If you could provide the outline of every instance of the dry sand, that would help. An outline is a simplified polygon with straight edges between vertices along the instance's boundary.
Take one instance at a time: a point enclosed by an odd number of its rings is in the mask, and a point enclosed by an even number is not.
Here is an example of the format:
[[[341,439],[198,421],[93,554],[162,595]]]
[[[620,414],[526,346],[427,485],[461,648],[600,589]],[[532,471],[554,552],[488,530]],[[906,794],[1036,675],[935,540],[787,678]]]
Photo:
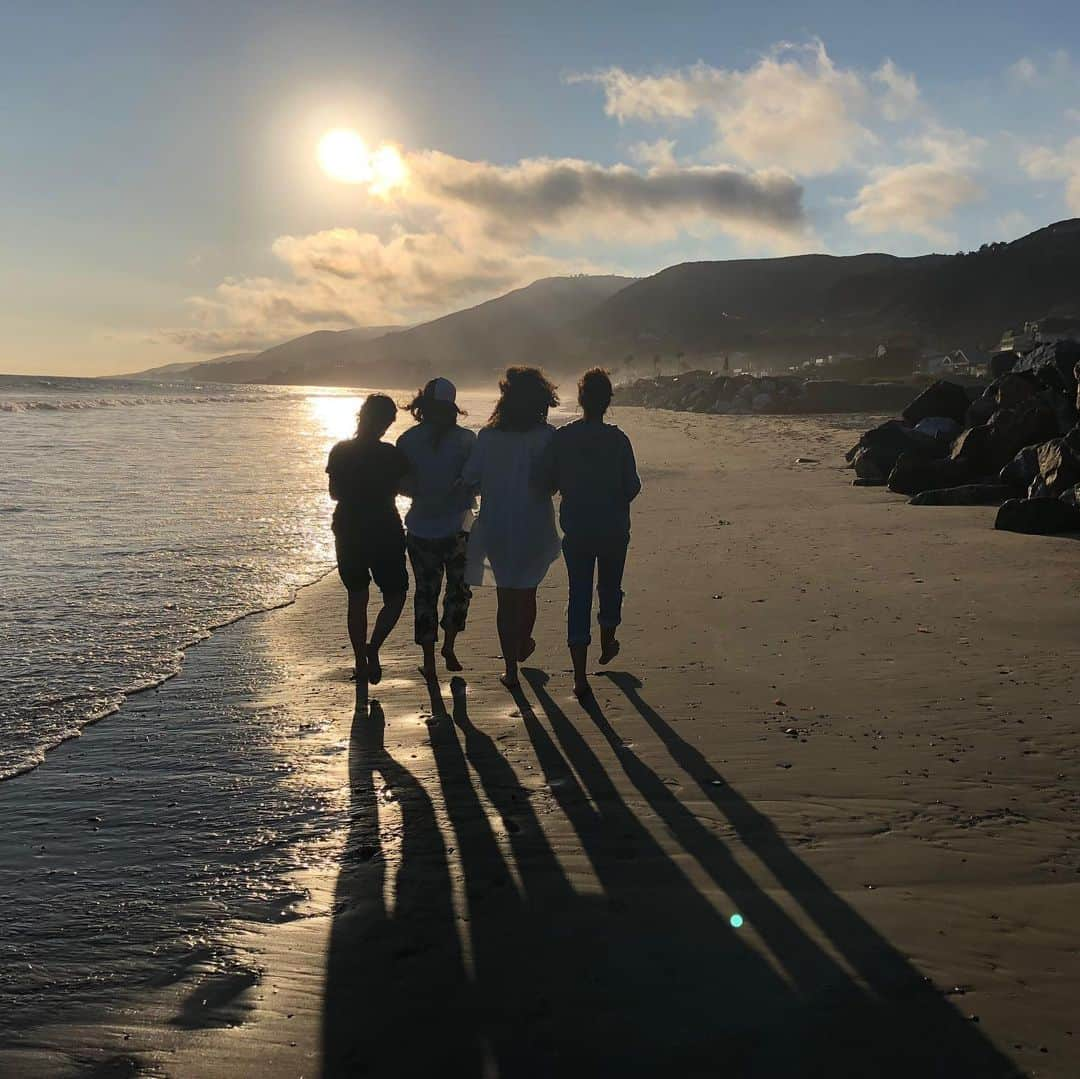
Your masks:
[[[276,927],[237,925],[234,938],[259,978],[184,983],[118,1003],[113,1015],[36,1032],[32,1045],[0,1056],[0,1074],[226,1076],[943,1076],[1080,1075],[1080,944],[1073,917],[1080,904],[1080,786],[1076,659],[1080,550],[1072,539],[1039,539],[992,531],[992,509],[913,509],[883,490],[853,489],[840,457],[855,436],[822,419],[714,417],[620,409],[618,420],[635,441],[646,490],[636,505],[621,656],[595,683],[595,708],[574,701],[563,640],[564,573],[557,565],[542,590],[537,650],[517,699],[499,687],[491,592],[479,592],[461,651],[467,680],[430,697],[418,675],[407,617],[387,647],[377,705],[356,714],[344,648],[343,590],[329,577],[252,627],[282,675],[262,696],[321,734],[297,757],[349,805],[350,828],[296,881],[311,893],[302,918]],[[187,672],[160,693],[181,692]]]

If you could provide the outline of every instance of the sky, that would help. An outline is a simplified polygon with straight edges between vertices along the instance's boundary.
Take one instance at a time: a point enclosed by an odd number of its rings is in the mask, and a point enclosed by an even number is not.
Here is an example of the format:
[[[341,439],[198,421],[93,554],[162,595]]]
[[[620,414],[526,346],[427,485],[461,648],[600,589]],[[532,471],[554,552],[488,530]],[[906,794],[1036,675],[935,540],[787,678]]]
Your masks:
[[[1080,213],[1080,4],[1051,2],[869,3],[771,0],[768,4],[592,2],[417,3],[129,2],[64,3],[5,0],[0,15],[0,372],[99,375],[258,349],[319,328],[413,323],[467,306],[544,276],[582,272],[648,274],[679,261],[876,250],[905,255],[978,248]],[[326,132],[352,132],[327,163],[318,152]]]

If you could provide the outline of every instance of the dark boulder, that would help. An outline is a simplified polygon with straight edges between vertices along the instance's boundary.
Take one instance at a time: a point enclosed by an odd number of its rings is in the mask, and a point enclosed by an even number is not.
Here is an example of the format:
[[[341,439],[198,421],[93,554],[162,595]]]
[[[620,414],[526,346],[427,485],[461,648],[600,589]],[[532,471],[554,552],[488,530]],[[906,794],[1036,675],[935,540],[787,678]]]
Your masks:
[[[999,408],[986,425],[966,430],[953,444],[950,455],[952,459],[965,462],[975,476],[988,476],[997,474],[1026,446],[1046,441],[1058,435],[1058,421],[1053,410],[1037,396],[1022,402],[1013,408]]]
[[[962,425],[950,417],[928,417],[915,424],[915,430],[921,433],[930,435],[936,438],[945,440],[951,443],[962,431]]]
[[[1067,490],[1080,483],[1080,463],[1072,451],[1069,441],[1064,438],[1057,438],[1042,444],[1038,447],[1038,473],[1030,485],[1028,493],[1030,498],[1041,497],[1058,498]]]
[[[1077,387],[1075,368],[1080,359],[1080,341],[1063,340],[1049,343],[1040,346],[1020,358],[1012,369],[1017,372],[1031,371],[1042,386],[1064,392],[1075,398]]]
[[[971,402],[968,391],[962,386],[945,380],[939,380],[931,385],[914,399],[901,413],[904,420],[913,425],[927,418],[943,416],[962,422]]]
[[[1080,484],[1065,491],[1060,497],[1060,501],[1071,507],[1080,511]]]
[[[999,510],[995,522],[996,529],[1036,535],[1047,535],[1080,531],[1080,511],[1060,499],[1052,498],[1034,498],[1030,499],[1011,499],[1003,504]]]
[[[892,470],[901,454],[906,453],[912,456],[927,458],[945,457],[949,446],[931,435],[925,434],[895,419],[865,432],[860,441],[860,447],[870,453],[882,474],[887,476]]]
[[[888,485],[890,490],[911,496],[927,491],[959,486],[970,483],[974,477],[971,471],[964,463],[947,459],[933,459],[905,453],[900,455],[889,475]]]
[[[1058,434],[1064,435],[1072,429],[1078,423],[1078,415],[1072,394],[1065,394],[1058,391],[1043,389],[1038,395],[1053,412],[1057,420]]]
[[[965,429],[986,424],[997,410],[998,406],[996,399],[990,396],[984,396],[972,402],[968,409],[963,422]]]
[[[967,484],[944,489],[927,490],[909,499],[912,506],[953,506],[998,505],[1015,496],[1015,492],[1011,487],[999,484]]]
[[[1000,471],[999,478],[1002,483],[1021,491],[1027,491],[1033,481],[1039,474],[1039,445],[1023,447]]]
[[[991,383],[984,392],[983,397],[992,399],[998,407],[1013,407],[1036,394],[1040,387],[1032,373],[1018,373],[1014,372],[1005,375]]]
[[[858,479],[863,481],[863,485],[884,485],[887,480],[887,475],[879,466],[872,452],[866,449],[860,449],[853,461],[852,466]]]
[[[1020,356],[1014,351],[1008,350],[997,353],[989,359],[989,373],[992,378],[996,379],[1012,371]]]

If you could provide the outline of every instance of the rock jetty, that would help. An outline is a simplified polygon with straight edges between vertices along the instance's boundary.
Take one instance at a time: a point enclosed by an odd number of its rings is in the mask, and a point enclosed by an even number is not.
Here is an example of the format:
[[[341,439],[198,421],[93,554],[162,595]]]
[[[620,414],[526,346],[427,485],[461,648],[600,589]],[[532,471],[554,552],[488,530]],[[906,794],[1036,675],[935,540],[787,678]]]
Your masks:
[[[680,375],[640,379],[618,387],[614,401],[618,404],[715,414],[805,414],[839,412],[867,412],[888,413],[903,407],[911,397],[911,385],[890,382],[863,384],[834,380],[810,380],[788,376],[721,375],[708,371],[695,371]]]
[[[1077,382],[1080,377],[1080,341],[1063,340],[1045,344],[1023,356],[999,354],[991,371],[996,377],[986,388],[973,390],[947,381],[935,382],[905,406],[900,416],[866,432],[846,456],[857,485],[887,485],[890,490],[909,496],[912,505],[999,505],[995,528],[1033,534],[1080,532],[1080,405]]]

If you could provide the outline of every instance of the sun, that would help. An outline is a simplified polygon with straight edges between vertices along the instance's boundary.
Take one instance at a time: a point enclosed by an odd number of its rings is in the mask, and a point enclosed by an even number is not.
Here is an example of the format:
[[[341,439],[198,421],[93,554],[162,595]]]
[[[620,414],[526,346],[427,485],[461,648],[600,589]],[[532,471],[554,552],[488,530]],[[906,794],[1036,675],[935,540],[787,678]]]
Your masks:
[[[328,176],[340,182],[367,186],[370,194],[384,197],[405,183],[408,171],[403,156],[395,146],[383,145],[372,152],[362,137],[354,130],[342,128],[329,131],[319,140],[317,155],[320,165]]]
[[[346,183],[357,184],[370,183],[373,178],[373,173],[370,153],[364,139],[356,132],[349,129],[335,129],[326,133],[320,140],[318,147],[318,160],[325,173],[333,179]]]

